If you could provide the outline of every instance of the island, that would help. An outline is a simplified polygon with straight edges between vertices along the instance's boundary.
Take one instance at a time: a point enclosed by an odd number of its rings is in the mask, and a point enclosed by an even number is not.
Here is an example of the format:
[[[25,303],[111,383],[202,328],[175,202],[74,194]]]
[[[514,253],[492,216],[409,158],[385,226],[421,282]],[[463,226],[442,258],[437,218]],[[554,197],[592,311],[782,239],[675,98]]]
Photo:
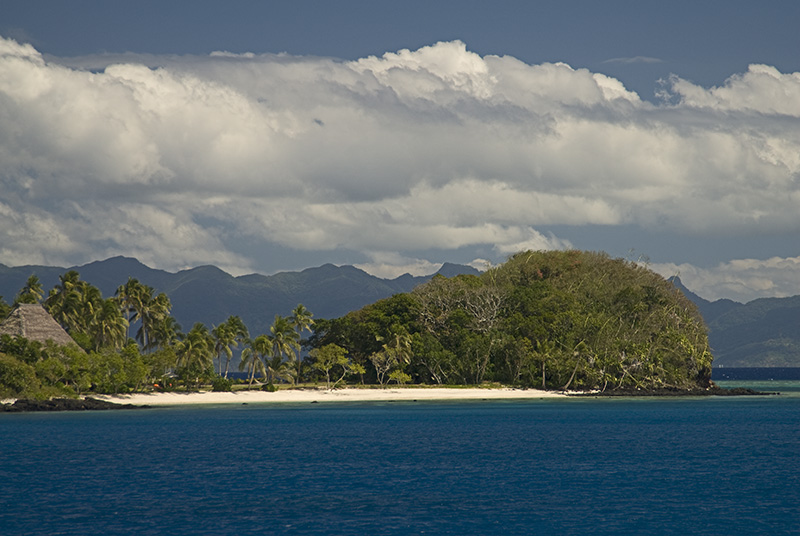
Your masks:
[[[337,318],[317,318],[300,303],[288,316],[278,315],[262,334],[252,335],[237,315],[210,329],[198,322],[185,334],[170,313],[169,297],[131,278],[109,299],[71,270],[46,296],[33,275],[0,322],[0,398],[42,400],[142,393],[277,391],[320,391],[332,393],[343,387],[464,389],[516,393],[508,396],[540,396],[533,393],[654,394],[720,393],[711,380],[712,357],[705,324],[695,305],[673,284],[644,265],[595,251],[523,251],[479,274],[438,275],[408,292],[395,294]],[[241,375],[228,374],[233,356]]]

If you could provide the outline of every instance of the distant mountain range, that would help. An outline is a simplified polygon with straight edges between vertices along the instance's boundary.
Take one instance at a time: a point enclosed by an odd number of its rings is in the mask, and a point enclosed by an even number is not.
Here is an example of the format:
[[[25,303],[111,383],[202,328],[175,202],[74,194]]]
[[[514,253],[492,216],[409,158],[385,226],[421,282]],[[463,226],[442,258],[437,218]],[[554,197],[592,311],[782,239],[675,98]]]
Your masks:
[[[676,277],[673,281],[698,308],[709,328],[709,337],[715,359],[714,366],[738,367],[800,367],[800,296],[781,298],[760,298],[744,304],[727,299],[708,301],[689,291]]]
[[[434,275],[417,277],[406,274],[395,279],[381,279],[352,266],[325,265],[296,272],[284,272],[269,276],[254,274],[235,277],[213,266],[202,266],[174,273],[153,269],[132,258],[116,257],[69,268],[38,266],[6,267],[0,263],[0,294],[10,303],[32,273],[39,277],[46,292],[57,284],[59,276],[71,269],[78,271],[82,279],[98,287],[105,297],[113,296],[118,287],[132,277],[168,295],[173,303],[173,314],[185,331],[198,321],[210,327],[221,323],[231,315],[239,315],[253,334],[266,332],[276,314],[287,315],[301,302],[318,318],[335,318],[391,295],[408,292]],[[714,366],[739,367],[800,366],[800,296],[758,299],[744,304],[725,299],[711,302],[696,295],[675,278],[674,282],[698,307],[709,328],[710,341],[715,357]],[[446,263],[437,273],[450,277],[460,274],[479,274],[473,267]]]
[[[169,296],[173,305],[172,314],[186,332],[196,322],[202,322],[211,327],[219,324],[232,315],[240,316],[252,334],[265,333],[277,314],[287,316],[300,302],[318,318],[335,318],[391,295],[408,292],[434,275],[417,277],[406,274],[394,279],[381,279],[352,266],[337,266],[330,264],[297,272],[284,272],[269,276],[254,274],[235,277],[213,266],[202,266],[174,273],[153,269],[132,258],[116,257],[70,268],[37,266],[7,267],[0,264],[0,294],[10,303],[32,273],[38,276],[46,293],[58,283],[58,277],[69,270],[76,270],[84,280],[99,288],[105,298],[113,296],[117,289],[131,277]],[[450,277],[460,274],[479,274],[473,267],[445,263],[437,273]]]

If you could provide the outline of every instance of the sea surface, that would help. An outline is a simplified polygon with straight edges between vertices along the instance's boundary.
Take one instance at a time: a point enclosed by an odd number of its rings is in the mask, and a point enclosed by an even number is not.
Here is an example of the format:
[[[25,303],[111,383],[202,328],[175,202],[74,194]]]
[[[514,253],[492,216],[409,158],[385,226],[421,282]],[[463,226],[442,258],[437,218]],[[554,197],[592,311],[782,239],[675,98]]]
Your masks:
[[[502,401],[296,404],[161,408],[107,412],[0,414],[0,535],[198,535],[409,535],[690,534],[705,535],[800,534],[800,382],[789,380],[721,380],[723,386],[746,386],[784,393],[774,396],[662,399],[549,399],[530,401]]]

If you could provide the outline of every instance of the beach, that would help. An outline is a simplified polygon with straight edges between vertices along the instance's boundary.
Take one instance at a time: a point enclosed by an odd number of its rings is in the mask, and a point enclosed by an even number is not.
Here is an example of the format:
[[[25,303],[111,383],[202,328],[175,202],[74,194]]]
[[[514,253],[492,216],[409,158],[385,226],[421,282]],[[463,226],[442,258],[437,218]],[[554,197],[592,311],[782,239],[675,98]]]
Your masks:
[[[299,403],[321,403],[381,401],[460,400],[538,399],[566,397],[565,393],[530,389],[497,388],[493,389],[475,388],[397,388],[378,389],[346,388],[333,390],[321,389],[285,389],[274,392],[256,391],[221,392],[192,392],[138,393],[122,395],[93,395],[94,398],[124,404],[159,406],[228,404]]]

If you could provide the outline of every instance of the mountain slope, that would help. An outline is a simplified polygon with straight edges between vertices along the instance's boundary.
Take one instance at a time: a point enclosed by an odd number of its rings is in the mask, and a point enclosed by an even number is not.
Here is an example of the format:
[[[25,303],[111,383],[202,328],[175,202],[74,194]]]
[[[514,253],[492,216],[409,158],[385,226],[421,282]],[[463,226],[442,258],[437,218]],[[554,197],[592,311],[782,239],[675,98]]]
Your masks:
[[[743,304],[725,299],[711,302],[700,297],[685,288],[676,277],[673,282],[691,300],[697,305],[709,329],[709,342],[715,357],[714,365],[732,367],[800,367],[800,296],[781,298],[767,298],[759,299]]]
[[[0,265],[0,294],[10,303],[32,273],[41,279],[46,293],[57,284],[59,276],[71,269],[78,271],[82,279],[98,287],[105,297],[113,296],[117,288],[132,277],[168,295],[173,303],[173,315],[187,332],[195,322],[202,322],[210,327],[221,323],[231,315],[239,315],[253,333],[265,333],[277,313],[286,316],[301,302],[318,318],[334,318],[397,293],[407,292],[432,276],[414,277],[407,274],[392,280],[378,278],[352,266],[336,266],[329,264],[296,272],[285,272],[269,276],[256,274],[234,277],[214,266],[202,266],[174,273],[153,269],[132,258],[116,257],[70,268],[31,266],[11,268]],[[476,269],[466,266],[447,264],[441,268],[448,275],[463,273],[478,274]]]
[[[800,296],[784,298],[770,298],[758,299],[730,310],[719,316],[709,323],[710,337],[719,364],[727,366],[769,366],[796,367],[800,366]]]

